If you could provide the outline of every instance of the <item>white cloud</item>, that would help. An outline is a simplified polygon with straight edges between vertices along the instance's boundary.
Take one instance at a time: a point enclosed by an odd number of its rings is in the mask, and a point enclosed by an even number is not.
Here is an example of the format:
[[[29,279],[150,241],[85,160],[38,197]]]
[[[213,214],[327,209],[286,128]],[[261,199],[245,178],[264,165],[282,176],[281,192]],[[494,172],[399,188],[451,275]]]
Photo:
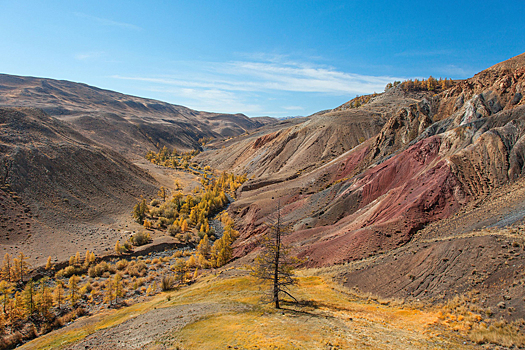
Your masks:
[[[227,113],[250,113],[257,114],[262,112],[263,108],[259,105],[251,103],[245,103],[243,98],[237,94],[233,92],[214,89],[196,89],[187,87],[185,88],[175,88],[167,89],[149,88],[146,90],[170,94],[177,97],[177,104],[181,104],[197,110]]]
[[[113,76],[114,78],[149,82],[175,86],[232,91],[281,91],[300,92],[323,93],[339,95],[365,94],[383,90],[386,84],[395,80],[404,80],[403,78],[388,76],[369,76],[342,72],[330,67],[326,67],[287,61],[288,62],[270,62],[236,61],[224,63],[204,62],[197,63],[201,67],[208,67],[199,75],[195,75],[190,79],[166,76],[155,77]]]
[[[119,27],[119,28],[131,30],[142,30],[142,28],[133,24],[122,22],[112,20],[89,15],[76,12],[78,13],[74,13],[76,17],[84,18],[89,20],[97,24],[105,26]]]
[[[174,73],[167,75],[133,76],[115,75],[111,78],[122,80],[135,81],[141,84],[143,89],[162,93],[164,98],[200,110],[231,112],[240,112],[255,115],[259,114],[286,115],[292,111],[302,111],[306,114],[313,106],[299,106],[298,101],[312,98],[312,94],[317,94],[321,97],[338,97],[351,99],[355,95],[382,91],[387,83],[405,78],[386,76],[369,76],[343,72],[332,67],[289,60],[287,56],[257,54],[249,58],[245,55],[243,61],[217,62],[177,62],[170,68]],[[276,102],[293,96],[295,102]],[[280,111],[268,112],[279,108]]]

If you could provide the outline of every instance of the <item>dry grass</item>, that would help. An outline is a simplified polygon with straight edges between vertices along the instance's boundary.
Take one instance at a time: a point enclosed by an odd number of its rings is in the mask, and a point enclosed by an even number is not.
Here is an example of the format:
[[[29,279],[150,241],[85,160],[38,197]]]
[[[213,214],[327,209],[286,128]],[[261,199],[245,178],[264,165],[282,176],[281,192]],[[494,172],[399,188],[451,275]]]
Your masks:
[[[111,311],[78,321],[71,325],[27,344],[25,348],[60,348],[73,343],[98,330],[117,325],[139,314],[146,313],[152,309],[202,303],[210,303],[217,306],[224,305],[223,311],[196,320],[177,332],[150,343],[170,348],[195,349],[212,349],[234,347],[249,349],[390,349],[396,348],[417,349],[449,349],[467,348],[450,333],[442,334],[443,330],[437,331],[438,312],[424,311],[369,298],[361,299],[346,292],[319,276],[305,275],[299,277],[299,284],[290,291],[300,300],[302,304],[285,304],[284,310],[276,310],[269,305],[260,303],[261,291],[256,281],[242,272],[238,273],[233,269],[220,274],[203,276],[193,285],[154,296],[149,301],[115,311]]]
[[[261,304],[259,289],[253,279],[246,277],[220,280],[215,280],[208,277],[196,285],[185,289],[171,298],[171,303],[177,304],[182,302],[195,303],[207,301],[220,302],[238,302],[251,307],[244,312],[216,314],[189,325],[176,335],[178,341],[170,345],[185,348],[210,349],[236,347],[243,349],[313,349],[406,348],[410,349],[461,348],[461,344],[447,341],[436,332],[432,331],[437,321],[437,313],[421,311],[404,307],[390,305],[369,299],[360,299],[340,291],[332,284],[317,276],[304,276],[299,278],[299,285],[291,291],[298,299],[303,301],[302,305],[287,304],[284,310],[276,310],[268,305]]]
[[[505,320],[495,320],[490,318],[492,315],[490,308],[486,309],[478,306],[478,291],[473,291],[463,295],[457,296],[447,302],[438,316],[441,324],[445,325],[455,331],[458,331],[465,335],[474,342],[479,344],[490,343],[510,347],[515,346],[520,348],[525,346],[525,336],[519,327],[525,325],[525,321],[521,320],[513,322],[508,322]]]
[[[520,330],[519,325],[520,321],[509,323],[503,320],[495,322],[491,325],[487,325],[484,323],[477,325],[469,332],[469,338],[473,341],[479,344],[488,343],[492,343],[502,345],[508,347],[514,347],[523,348],[525,345],[525,335]]]

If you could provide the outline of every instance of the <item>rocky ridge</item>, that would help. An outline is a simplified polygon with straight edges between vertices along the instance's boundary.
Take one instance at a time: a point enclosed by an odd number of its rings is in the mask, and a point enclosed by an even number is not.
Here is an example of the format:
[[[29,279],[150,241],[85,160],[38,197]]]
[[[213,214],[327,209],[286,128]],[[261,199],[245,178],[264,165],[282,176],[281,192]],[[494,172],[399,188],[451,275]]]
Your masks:
[[[438,225],[481,198],[492,198],[499,189],[522,179],[524,161],[525,101],[522,97],[525,80],[525,53],[508,61],[494,66],[439,93],[428,91],[411,92],[400,86],[372,98],[370,102],[356,109],[341,108],[307,118],[303,122],[266,133],[260,132],[252,138],[209,153],[214,158],[229,153],[249,154],[244,162],[239,156],[232,166],[256,176],[240,188],[238,199],[229,209],[239,223],[241,236],[236,245],[236,256],[249,258],[257,248],[257,240],[276,211],[278,198],[285,222],[294,228],[286,240],[309,267],[329,266],[347,264],[403,249],[416,255],[408,260],[388,259],[374,262],[373,267],[365,271],[346,272],[349,286],[359,286],[363,290],[384,295],[409,297],[448,298],[443,292],[452,288],[456,281],[463,281],[455,290],[468,291],[477,285],[490,286],[486,291],[495,292],[494,281],[509,289],[516,280],[512,277],[523,265],[523,256],[515,255],[517,260],[507,271],[504,263],[488,270],[485,265],[490,258],[483,251],[500,251],[502,256],[509,255],[500,248],[513,243],[523,247],[524,239],[518,234],[509,242],[502,244],[501,231],[492,231],[483,237],[452,234],[452,243],[433,241],[443,236],[450,236],[447,228]],[[357,282],[384,278],[377,272],[399,268],[405,281],[399,289],[386,288],[394,282],[388,280],[383,286]],[[510,210],[501,213],[505,227],[520,225],[524,216]],[[310,128],[308,141],[321,143],[323,152],[304,142],[298,143],[302,131]],[[479,229],[479,219],[464,222],[462,234]],[[332,135],[344,145],[326,157]],[[423,231],[432,244],[413,246],[412,244]],[[311,132],[318,121],[328,133]],[[481,278],[472,278],[472,269],[486,272]],[[468,252],[447,257],[451,249]],[[437,277],[443,288],[433,287]],[[523,311],[514,311],[513,317],[523,316]],[[417,266],[430,271],[422,274]],[[510,208],[507,202],[499,202],[505,208]],[[485,250],[475,251],[477,246],[483,246]],[[367,123],[367,128],[360,128],[361,123]],[[369,136],[359,130],[369,130]],[[410,281],[409,275],[417,277]],[[468,263],[476,265],[470,269]]]

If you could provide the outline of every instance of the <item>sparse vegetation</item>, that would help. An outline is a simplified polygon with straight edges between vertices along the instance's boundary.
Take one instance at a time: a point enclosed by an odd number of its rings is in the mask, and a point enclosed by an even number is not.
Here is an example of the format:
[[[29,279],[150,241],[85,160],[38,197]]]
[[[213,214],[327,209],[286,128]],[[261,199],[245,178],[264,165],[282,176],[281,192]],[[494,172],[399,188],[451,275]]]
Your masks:
[[[165,146],[157,153],[151,151],[146,154],[146,159],[150,161],[155,164],[174,168],[183,169],[188,169],[190,160],[201,152],[199,150],[195,150],[187,152],[180,152],[175,149],[170,150]]]
[[[522,319],[511,322],[504,319],[495,319],[490,308],[484,308],[478,305],[480,296],[478,291],[474,290],[463,295],[456,296],[447,302],[439,314],[439,319],[442,324],[456,331],[464,333],[474,342],[479,344],[490,343],[501,345],[507,347],[521,347],[525,346],[525,336],[522,331],[525,321]]]
[[[370,100],[378,95],[377,93],[374,93],[369,95],[357,96],[345,104],[345,107],[350,108],[358,108],[370,102]]]
[[[31,342],[29,346],[43,348],[54,345],[64,347],[70,346],[97,330],[119,325],[129,326],[123,322],[132,322],[130,318],[148,319],[149,329],[155,330],[154,324],[160,326],[167,322],[170,326],[179,325],[178,333],[168,332],[156,345],[160,347],[175,347],[192,349],[243,348],[297,348],[368,349],[372,343],[376,348],[463,348],[463,339],[451,332],[435,328],[436,312],[417,310],[406,306],[371,304],[365,299],[350,297],[319,276],[299,275],[296,286],[291,287],[300,303],[283,305],[284,309],[276,310],[270,306],[260,304],[258,280],[248,276],[228,277],[228,273],[244,273],[238,270],[226,269],[222,274],[215,276],[211,274],[191,285],[156,296],[150,300],[124,309],[111,311],[107,316],[87,319],[73,334],[66,328]],[[125,348],[129,343],[129,339],[101,338],[95,333],[90,339],[119,342]],[[197,317],[193,320],[187,320],[184,315],[189,304]],[[156,313],[160,310],[167,310],[160,316]],[[148,335],[143,334],[141,339],[148,340]],[[204,301],[206,306],[199,307]]]
[[[404,91],[440,91],[445,90],[454,85],[455,83],[454,81],[448,78],[443,78],[436,79],[431,76],[427,79],[421,79],[423,80],[416,79],[412,79],[406,80],[402,82],[396,81],[392,83],[388,83],[385,88],[385,92],[389,90],[400,85]]]
[[[195,189],[192,194],[185,195],[179,191],[174,192],[169,199],[165,189],[161,188],[158,194],[162,201],[152,200],[149,207],[143,197],[134,208],[133,213],[134,218],[147,229],[154,228],[158,230],[164,230],[168,234],[187,244],[197,244],[205,235],[210,239],[216,240],[216,234],[208,221],[222,210],[230,201],[229,196],[234,198],[236,191],[247,179],[246,174],[236,176],[225,171],[216,177],[211,168],[207,166],[198,174],[201,178],[202,189]],[[188,161],[198,153],[192,152],[180,154],[175,150],[171,151],[164,147],[159,153],[149,152],[146,158],[157,164],[175,168],[179,167],[179,158]],[[227,237],[219,239],[217,244],[223,244],[219,249],[218,245],[210,258],[214,261],[211,266],[222,266],[231,256],[226,247],[236,238],[232,231],[233,227],[226,227]],[[197,168],[195,163],[190,167]],[[179,189],[180,185],[176,180],[176,184]]]

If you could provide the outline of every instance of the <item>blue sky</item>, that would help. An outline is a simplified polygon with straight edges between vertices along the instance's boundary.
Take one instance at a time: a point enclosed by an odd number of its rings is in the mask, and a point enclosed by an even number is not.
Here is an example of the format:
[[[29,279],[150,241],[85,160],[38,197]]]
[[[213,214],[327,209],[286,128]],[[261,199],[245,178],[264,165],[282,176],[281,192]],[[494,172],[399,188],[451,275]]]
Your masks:
[[[0,0],[0,73],[36,76],[75,81],[138,96],[157,99],[199,110],[244,113],[249,116],[268,115],[278,117],[309,114],[322,110],[336,107],[357,95],[382,91],[387,82],[416,77],[433,77],[467,78],[488,67],[525,51],[525,1],[348,1],[227,1],[48,1]]]

